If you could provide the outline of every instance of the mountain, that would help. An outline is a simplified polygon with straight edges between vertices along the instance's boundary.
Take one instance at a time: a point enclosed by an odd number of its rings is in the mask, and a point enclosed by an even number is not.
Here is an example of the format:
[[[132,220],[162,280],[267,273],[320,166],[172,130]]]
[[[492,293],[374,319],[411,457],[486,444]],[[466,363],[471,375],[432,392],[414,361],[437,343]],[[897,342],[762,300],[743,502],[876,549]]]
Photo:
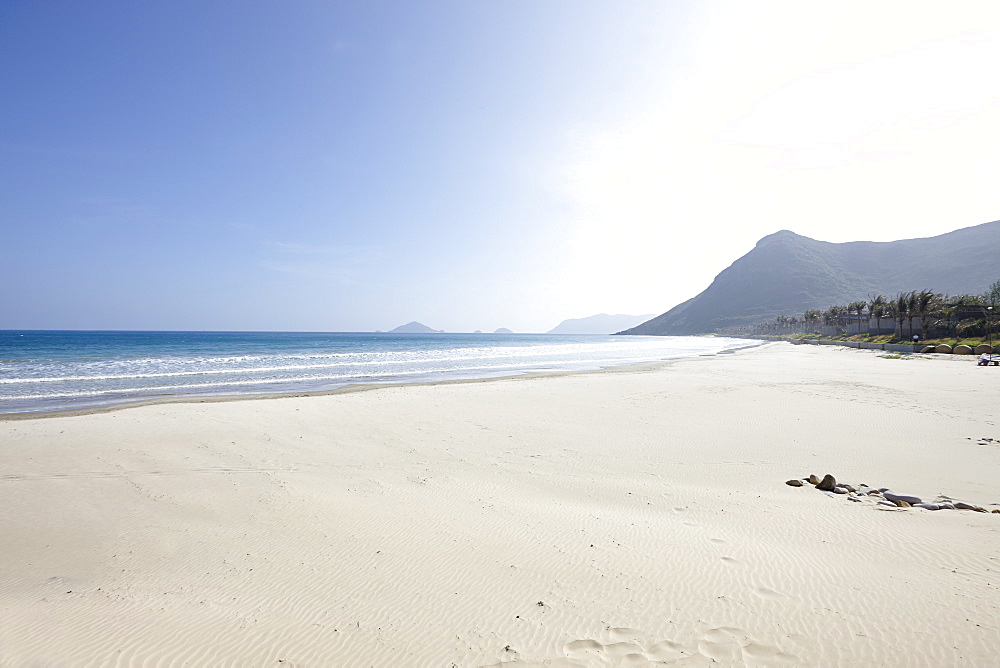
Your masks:
[[[502,327],[500,328],[499,328],[492,333],[496,334],[513,334],[512,330]]]
[[[552,334],[612,334],[628,328],[633,327],[652,318],[652,314],[638,316],[621,314],[611,315],[603,313],[597,315],[581,318],[565,320],[547,333]]]
[[[410,334],[417,333],[443,333],[443,330],[434,330],[416,321],[394,328],[388,332],[390,333],[406,333]]]
[[[948,294],[979,294],[1000,277],[1000,220],[932,237],[883,242],[860,241],[841,243],[818,241],[785,230],[763,237],[753,249],[719,274],[705,291],[656,317],[620,333],[629,334],[677,335],[708,333],[730,326],[751,325],[773,319],[779,315],[799,316],[805,311],[865,299],[872,294],[894,295],[898,292],[925,289]]]

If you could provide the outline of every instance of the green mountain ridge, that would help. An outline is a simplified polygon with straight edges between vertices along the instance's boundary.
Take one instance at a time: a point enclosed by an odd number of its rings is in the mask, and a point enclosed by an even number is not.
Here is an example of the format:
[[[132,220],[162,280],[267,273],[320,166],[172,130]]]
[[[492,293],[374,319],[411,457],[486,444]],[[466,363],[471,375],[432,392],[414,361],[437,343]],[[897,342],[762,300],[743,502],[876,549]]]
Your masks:
[[[819,241],[784,230],[763,237],[753,249],[720,273],[705,291],[654,318],[620,333],[641,335],[685,335],[711,333],[730,327],[756,324],[783,315],[800,315],[808,309],[825,309],[834,304],[845,304],[876,294],[893,295],[901,291],[928,289],[946,294],[979,294],[1000,277],[1000,220],[931,237],[884,242],[860,241],[841,243]]]

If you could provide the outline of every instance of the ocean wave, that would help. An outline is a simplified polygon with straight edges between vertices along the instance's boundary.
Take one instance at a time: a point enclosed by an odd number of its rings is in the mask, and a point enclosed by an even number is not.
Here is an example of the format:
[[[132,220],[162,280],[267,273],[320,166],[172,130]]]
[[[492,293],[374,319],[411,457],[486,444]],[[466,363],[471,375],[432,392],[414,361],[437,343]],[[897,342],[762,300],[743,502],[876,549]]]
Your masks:
[[[516,364],[449,367],[403,371],[392,374],[378,374],[366,373],[285,377],[258,379],[244,379],[206,383],[194,383],[154,386],[96,389],[40,394],[0,395],[0,400],[19,400],[65,398],[110,395],[160,393],[175,390],[202,390],[221,387],[305,383],[357,380],[363,378],[375,381],[389,381],[398,377],[418,375],[437,375],[479,371],[544,370],[553,368],[549,364],[525,362]],[[588,366],[599,366],[607,364],[629,364],[648,360],[644,358],[625,360],[619,358],[601,359],[575,360],[573,365]]]
[[[165,395],[199,396],[323,390],[360,382],[397,383],[510,375],[537,370],[571,370],[700,355],[741,344],[735,340],[676,337],[583,337],[521,336],[488,340],[446,336],[407,340],[348,334],[321,340],[278,333],[248,341],[240,336],[199,338],[195,334],[159,333],[150,341],[149,336],[112,335],[100,346],[74,348],[74,334],[69,333],[52,346],[43,339],[7,353],[7,359],[18,358],[18,363],[0,363],[0,413],[66,408],[74,406],[118,403]],[[90,333],[82,338],[85,343],[95,341]]]
[[[133,380],[238,373],[273,373],[361,366],[378,366],[509,359],[513,357],[524,357],[524,348],[514,349],[519,355],[503,349],[491,348],[421,352],[417,354],[379,353],[379,357],[394,355],[397,359],[373,359],[374,355],[354,353],[334,356],[328,355],[264,357],[260,356],[244,357],[243,360],[268,361],[272,363],[267,366],[247,366],[236,368],[207,368],[191,370],[159,371],[124,370],[120,373],[107,373],[108,362],[102,365],[91,374],[80,373],[77,366],[77,375],[25,376],[6,378],[0,377],[0,385],[32,384],[39,383]],[[544,347],[538,346],[531,348],[531,359],[539,361],[549,360],[556,362],[585,353],[608,352],[608,346]],[[357,361],[322,364],[275,364],[276,361],[288,359],[342,359],[346,357],[356,357]],[[199,360],[184,360],[185,365],[195,363],[206,365],[217,363],[217,359],[235,359],[231,358],[204,358]],[[620,350],[634,353],[633,349],[621,345]],[[109,364],[121,366],[127,363],[117,361]]]
[[[128,373],[113,375],[90,375],[34,377],[0,378],[0,385],[64,382],[135,380],[155,378],[184,377],[217,374],[248,373],[267,373],[310,370],[344,367],[375,366],[436,363],[454,361],[473,361],[499,358],[488,356],[476,357],[463,356],[459,357],[430,357],[423,359],[369,360],[328,364],[245,367],[237,369],[225,368],[184,371],[140,373]],[[559,361],[555,355],[548,355],[549,361]],[[576,354],[567,352],[559,356],[564,357]]]

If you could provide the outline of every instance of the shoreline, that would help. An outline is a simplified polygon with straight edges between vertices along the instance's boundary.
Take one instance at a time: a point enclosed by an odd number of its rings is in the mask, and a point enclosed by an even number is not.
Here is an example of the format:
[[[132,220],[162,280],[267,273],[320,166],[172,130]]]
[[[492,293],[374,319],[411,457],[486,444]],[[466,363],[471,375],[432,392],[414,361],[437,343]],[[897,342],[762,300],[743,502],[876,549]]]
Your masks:
[[[416,382],[388,382],[354,383],[327,390],[217,395],[179,395],[156,397],[89,407],[13,413],[0,413],[0,422],[70,417],[112,412],[126,409],[167,404],[199,404],[325,396],[363,392],[391,387],[410,386],[425,387],[441,385],[488,382],[512,379],[531,379],[569,375],[602,373],[620,371],[639,370],[644,367],[657,368],[688,359],[709,358],[764,346],[774,342],[763,341],[758,343],[725,350],[715,353],[672,359],[603,366],[596,369],[537,371],[478,378],[463,378]]]
[[[996,380],[972,365],[881,356],[846,348],[776,344],[728,354],[579,372],[390,386],[273,401],[174,402],[69,417],[0,422],[0,533],[0,663],[15,665],[326,665],[597,666],[659,662],[686,665],[993,665],[1000,650],[1000,581],[996,580],[1000,514],[881,506],[784,482],[812,474],[931,499],[939,495],[1000,510],[1000,438],[998,421],[980,409]]]

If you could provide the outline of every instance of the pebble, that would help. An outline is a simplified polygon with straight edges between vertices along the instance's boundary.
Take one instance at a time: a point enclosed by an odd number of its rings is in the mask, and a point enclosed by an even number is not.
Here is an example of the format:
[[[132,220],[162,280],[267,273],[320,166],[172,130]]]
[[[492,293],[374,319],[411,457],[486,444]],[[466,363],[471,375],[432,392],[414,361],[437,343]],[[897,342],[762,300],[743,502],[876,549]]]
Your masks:
[[[814,485],[818,485],[820,481],[818,477],[814,474],[810,474],[808,478],[808,482]]]
[[[915,496],[900,494],[898,494],[888,489],[883,489],[882,491],[885,498],[890,501],[904,501],[911,505],[919,504],[923,502],[921,498]]]
[[[978,512],[987,512],[986,510],[978,506],[977,506],[963,502],[957,502],[953,505],[956,509],[965,510],[972,510]]]
[[[876,504],[890,507],[894,508],[898,507],[893,503],[888,501],[883,500],[879,500]]]
[[[832,490],[837,494],[847,494],[849,490],[842,486],[837,486]]]
[[[786,481],[786,485],[792,486],[795,487],[799,487],[803,486],[804,483],[800,480],[796,479],[793,479]]]

